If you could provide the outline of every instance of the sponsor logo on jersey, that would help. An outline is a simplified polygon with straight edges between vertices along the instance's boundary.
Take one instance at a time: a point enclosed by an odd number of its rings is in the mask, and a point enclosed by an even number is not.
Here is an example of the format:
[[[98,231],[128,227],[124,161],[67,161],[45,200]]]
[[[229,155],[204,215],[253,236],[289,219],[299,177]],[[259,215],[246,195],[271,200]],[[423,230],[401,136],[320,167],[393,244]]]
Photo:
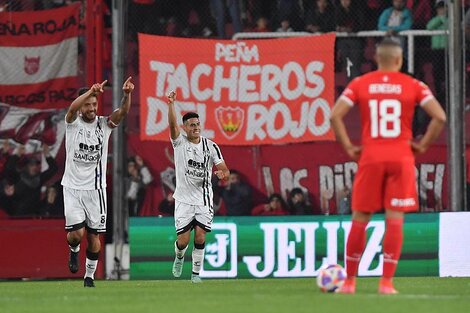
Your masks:
[[[403,199],[393,198],[391,200],[391,205],[395,207],[403,207],[414,206],[416,203],[414,198],[407,198]]]

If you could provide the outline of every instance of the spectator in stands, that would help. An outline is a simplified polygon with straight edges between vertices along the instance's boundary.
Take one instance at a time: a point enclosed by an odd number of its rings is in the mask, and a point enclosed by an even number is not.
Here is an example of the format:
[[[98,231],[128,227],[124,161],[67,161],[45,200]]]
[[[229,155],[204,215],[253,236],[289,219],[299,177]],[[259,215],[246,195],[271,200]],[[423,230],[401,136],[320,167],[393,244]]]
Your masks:
[[[25,147],[21,144],[16,146],[13,154],[4,155],[6,159],[5,163],[4,163],[2,176],[6,178],[10,181],[14,183],[19,179],[19,174],[23,169],[27,163],[27,159],[25,155]]]
[[[241,4],[245,4],[246,23],[249,27],[247,28],[252,29],[258,18],[262,16],[267,17],[272,17],[275,11],[276,1],[270,0],[247,0]]]
[[[239,172],[235,170],[231,170],[228,181],[226,187],[222,191],[222,197],[224,201],[227,211],[227,215],[232,216],[237,216],[250,215],[251,210],[252,206],[252,191],[250,187],[246,183],[242,182]]]
[[[346,185],[338,194],[337,202],[338,210],[337,208],[337,213],[342,215],[351,213],[351,191]]]
[[[128,163],[128,168],[127,191],[126,196],[128,203],[129,216],[138,216],[143,203],[145,199],[146,190],[148,185],[153,181],[153,177],[145,164],[143,160],[140,156],[136,155],[137,156],[129,158]]]
[[[17,180],[14,185],[14,193],[12,196],[17,197],[17,203],[16,210],[10,214],[12,215],[17,216],[30,216],[38,213],[38,208],[40,205],[41,193],[41,189],[44,184],[57,173],[58,168],[55,159],[50,154],[48,145],[43,145],[42,151],[49,168],[41,174],[41,161],[33,156],[28,158],[27,164],[20,172]],[[9,168],[10,173],[15,170],[13,169]]]
[[[434,35],[431,39],[432,59],[433,73],[436,90],[436,97],[441,104],[445,104],[446,96],[445,58],[446,56],[445,52],[447,45],[447,35]],[[448,30],[447,7],[445,0],[438,0],[436,3],[436,15],[426,24],[426,29],[431,30]]]
[[[226,29],[226,10],[228,9],[231,18],[233,30],[233,33],[237,33],[242,31],[242,26],[239,2],[238,0],[211,0],[216,17],[217,31],[218,37],[223,39],[227,38]]]
[[[272,17],[273,23],[279,29],[276,31],[280,32],[279,28],[280,29],[286,29],[304,30],[304,25],[302,15],[301,7],[298,0],[277,0],[279,1],[274,1],[277,5],[277,9],[275,13]],[[286,22],[290,25],[286,26]]]
[[[313,213],[312,207],[307,203],[305,195],[302,189],[297,187],[293,188],[290,192],[288,201],[290,214],[295,215],[309,215]]]
[[[333,5],[327,0],[316,0],[316,5],[311,8],[306,14],[305,22],[306,24],[306,30],[313,33],[319,32],[324,33],[331,32],[335,31],[336,27],[335,20],[335,11]]]
[[[7,162],[9,158],[10,154],[10,146],[9,141],[8,139],[4,139],[1,147],[0,154],[0,179],[4,177],[4,169]]]
[[[388,36],[397,36],[400,31],[408,30],[412,28],[413,23],[413,19],[411,11],[405,7],[405,0],[393,0],[393,5],[383,11],[379,17],[378,24],[378,30],[386,31]],[[402,46],[403,48],[403,41]]]
[[[158,210],[160,214],[170,216],[174,216],[175,206],[175,200],[173,197],[173,192],[169,191],[171,192],[167,192],[166,196],[160,203],[158,207]]]
[[[413,29],[424,29],[427,23],[432,17],[432,12],[433,6],[432,4],[433,0],[429,1],[415,0],[407,0],[406,3],[407,8],[411,11],[413,18]]]
[[[277,30],[277,32],[293,32],[294,30],[290,26],[290,22],[288,18],[283,18],[281,21],[280,26]]]
[[[61,194],[61,185],[57,183],[48,186],[46,190],[46,194],[40,205],[38,214],[43,217],[63,217],[64,213],[63,198]]]
[[[347,37],[338,37],[336,43],[339,59],[343,69],[345,69],[349,80],[351,80],[355,77],[361,74],[360,69],[362,62],[362,57],[363,53],[362,48],[363,46],[361,38]],[[340,0],[340,3],[336,11],[336,32],[346,32],[348,33],[361,31],[363,29],[364,17],[361,11],[360,11],[352,4],[352,0]]]
[[[269,26],[269,20],[265,17],[262,16],[257,19],[256,25],[254,29],[253,28],[253,32],[270,32],[271,30]]]
[[[255,216],[260,215],[289,215],[289,211],[287,210],[287,206],[281,195],[277,193],[273,193],[269,198],[267,203],[256,206],[252,209],[251,214]]]
[[[228,181],[219,179],[214,175],[212,178],[213,200],[213,208],[215,215],[227,215],[227,212],[224,201],[222,196]]]
[[[18,202],[18,197],[15,193],[15,184],[7,179],[2,179],[0,187],[0,208],[3,212],[2,215],[14,215],[17,210]]]

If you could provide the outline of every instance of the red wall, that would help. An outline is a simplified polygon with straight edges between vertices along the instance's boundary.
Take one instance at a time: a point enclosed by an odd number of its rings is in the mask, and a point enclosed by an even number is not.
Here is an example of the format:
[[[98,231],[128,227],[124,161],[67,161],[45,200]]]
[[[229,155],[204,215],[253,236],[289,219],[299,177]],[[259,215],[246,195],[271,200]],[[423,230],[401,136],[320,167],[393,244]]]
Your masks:
[[[86,242],[82,242],[80,256],[80,269],[78,273],[74,274],[70,273],[68,267],[68,245],[66,241],[66,233],[64,230],[64,220],[60,219],[42,220],[34,220],[26,219],[16,220],[0,219],[0,279],[11,278],[32,278],[36,279],[45,278],[83,278],[85,270],[85,260]],[[102,241],[102,249],[95,278],[100,278],[104,277],[104,246]]]

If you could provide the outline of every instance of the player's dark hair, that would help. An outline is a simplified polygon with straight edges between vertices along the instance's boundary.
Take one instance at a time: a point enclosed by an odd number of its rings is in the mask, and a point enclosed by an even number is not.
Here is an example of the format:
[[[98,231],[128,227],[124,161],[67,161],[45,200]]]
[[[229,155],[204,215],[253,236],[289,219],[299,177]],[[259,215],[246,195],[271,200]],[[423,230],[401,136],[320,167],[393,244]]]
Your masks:
[[[78,96],[80,96],[87,92],[89,89],[90,88],[84,87],[80,88],[78,90]]]
[[[199,115],[197,113],[193,112],[189,112],[185,114],[184,114],[182,118],[183,124],[189,119],[194,118],[199,118]]]

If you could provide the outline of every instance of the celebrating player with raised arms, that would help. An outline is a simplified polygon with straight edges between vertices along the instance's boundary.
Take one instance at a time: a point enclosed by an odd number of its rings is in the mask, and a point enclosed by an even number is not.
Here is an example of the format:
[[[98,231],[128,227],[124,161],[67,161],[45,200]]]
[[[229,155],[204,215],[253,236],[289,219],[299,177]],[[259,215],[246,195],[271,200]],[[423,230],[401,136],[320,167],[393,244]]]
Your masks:
[[[213,194],[211,181],[213,165],[217,169],[214,173],[220,179],[227,180],[230,173],[225,163],[221,152],[217,144],[201,135],[201,127],[198,114],[194,112],[185,113],[182,118],[184,134],[180,132],[176,117],[175,106],[176,92],[171,92],[168,96],[168,118],[171,142],[174,150],[174,154],[176,177],[176,189],[173,196],[175,200],[175,223],[177,238],[175,245],[175,258],[172,271],[175,277],[181,277],[184,261],[184,255],[190,240],[191,230],[194,229],[194,247],[192,253],[192,269],[191,282],[196,283],[202,282],[199,275],[204,258],[205,240],[206,232],[210,232],[214,214],[213,205]]]
[[[72,102],[65,117],[66,129],[65,141],[66,153],[65,169],[62,181],[64,191],[65,227],[67,234],[67,240],[70,248],[69,263],[69,268],[72,273],[76,273],[79,269],[78,258],[80,247],[80,243],[86,231],[87,245],[84,287],[94,287],[94,274],[96,270],[101,246],[99,234],[106,231],[107,204],[106,195],[106,174],[109,138],[113,129],[118,126],[130,109],[131,96],[134,86],[130,76],[124,83],[122,89],[124,94],[121,103],[121,107],[113,112],[110,116],[97,116],[98,102],[97,96],[104,92],[104,87],[107,81],[95,84],[89,89],[81,89],[77,98]]]

